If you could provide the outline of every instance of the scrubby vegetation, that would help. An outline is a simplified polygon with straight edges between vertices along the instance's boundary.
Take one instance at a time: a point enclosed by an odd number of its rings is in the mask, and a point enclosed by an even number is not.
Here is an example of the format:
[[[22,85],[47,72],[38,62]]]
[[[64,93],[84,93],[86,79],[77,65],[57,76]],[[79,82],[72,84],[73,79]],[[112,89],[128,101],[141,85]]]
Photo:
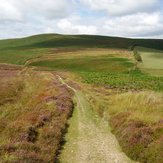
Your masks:
[[[122,148],[127,154],[131,159],[144,163],[148,162],[149,163],[163,163],[162,156],[163,152],[162,145],[163,125],[162,120],[163,114],[162,110],[163,106],[163,98],[162,93],[158,93],[147,91],[130,92],[120,93],[119,89],[118,91],[113,90],[109,90],[98,88],[93,88],[89,90],[86,90],[88,99],[91,104],[93,109],[102,117],[109,120],[108,121],[111,126],[112,131],[116,136],[119,141]]]
[[[135,69],[135,65],[133,61],[133,60],[127,58],[123,58],[111,56],[107,56],[96,56],[95,58],[90,56],[84,57],[81,56],[72,58],[59,58],[47,60],[36,61],[30,64],[30,65],[35,66],[46,67],[51,69],[60,70],[64,70],[74,72],[82,77],[83,77],[83,81],[90,84],[102,85],[108,87],[117,88],[125,90],[133,89],[134,90],[147,89],[151,90],[162,91],[163,89],[163,77],[156,77],[150,76],[141,72],[138,68]]]
[[[123,73],[108,73],[90,72],[82,72],[81,74],[85,82],[89,83],[90,84],[102,85],[107,87],[110,88],[117,88],[125,91],[130,90],[144,90],[142,89],[150,90],[163,91],[163,77],[153,77],[142,73],[138,70],[134,70],[134,71]]]
[[[163,98],[162,94],[158,94],[153,92],[139,92],[137,93],[126,93],[124,94],[111,96],[109,100],[109,105],[108,112],[111,116],[111,123],[113,130],[125,152],[133,159],[141,162],[156,163],[160,163],[163,161],[162,158],[163,151],[162,147],[163,133],[163,125],[162,120],[163,114],[162,110],[163,106]]]
[[[142,60],[141,56],[137,50],[135,48],[133,52],[134,54],[134,58],[135,56],[136,61],[141,62],[142,62]]]
[[[144,163],[148,162],[149,163],[163,163],[162,157],[163,153],[162,145],[163,125],[162,120],[163,114],[162,110],[163,106],[163,98],[162,94],[163,88],[163,77],[153,77],[143,74],[139,72],[129,73],[108,73],[86,72],[82,72],[81,74],[86,82],[90,84],[94,84],[99,86],[103,85],[106,89],[111,90],[107,93],[103,92],[94,99],[93,100],[95,103],[93,107],[99,114],[101,116],[105,115],[105,117],[107,113],[112,129],[113,133],[116,135],[124,151],[133,159]],[[140,90],[155,90],[161,93],[151,92],[145,92]],[[98,102],[99,97],[102,101]]]
[[[0,162],[46,162],[54,162],[57,156],[61,141],[63,141],[63,135],[66,131],[68,117],[70,116],[73,108],[72,96],[72,92],[64,86],[60,84],[58,80],[51,74],[40,72],[35,72],[31,70],[25,70],[21,72],[21,75],[16,75],[13,80],[13,77],[4,83],[6,85],[11,85],[11,87],[3,92],[1,92],[1,97],[4,99],[0,106],[0,131],[1,135],[0,140]],[[12,101],[4,101],[5,98],[12,98],[15,97]],[[4,85],[1,85],[2,89],[6,89]]]
[[[133,159],[142,162],[153,162],[160,163],[162,160],[161,156],[162,154],[161,144],[163,132],[162,131],[162,117],[163,99],[162,95],[163,87],[163,77],[157,77],[151,76],[142,72],[139,68],[135,66],[133,58],[129,55],[123,55],[118,53],[115,55],[96,56],[94,59],[93,56],[82,56],[80,55],[72,57],[65,56],[66,58],[62,57],[53,59],[36,61],[30,64],[34,66],[39,66],[46,67],[57,70],[64,70],[73,72],[78,75],[80,80],[85,83],[96,86],[103,86],[107,90],[111,90],[107,93],[111,96],[108,97],[104,92],[99,96],[95,97],[94,98],[95,94],[93,94],[93,100],[89,100],[95,103],[93,106],[94,110],[99,113],[100,117],[107,114],[112,127],[113,132],[117,137],[124,151]],[[141,61],[140,56],[137,52],[135,58],[137,61]],[[161,93],[149,92],[149,90],[160,92]],[[101,101],[98,101],[100,97]]]
[[[87,97],[93,108],[102,117],[107,118],[111,126],[113,132],[117,137],[124,151],[133,159],[145,163],[162,163],[163,141],[163,114],[162,110],[163,106],[163,98],[162,94],[163,88],[163,78],[160,74],[162,73],[162,51],[148,49],[143,47],[153,48],[163,50],[163,40],[151,40],[131,39],[97,36],[69,36],[48,34],[50,35],[39,35],[21,39],[3,40],[0,41],[0,62],[19,64],[27,66],[35,66],[38,70],[46,68],[48,70],[67,71],[76,75],[77,84],[72,82],[72,79],[68,82],[78,89],[83,89],[78,86],[79,80],[84,83],[84,88],[89,95]],[[0,162],[53,162],[56,157],[64,132],[66,132],[67,119],[71,114],[73,107],[72,96],[72,92],[58,82],[58,80],[51,73],[39,71],[37,72],[27,68],[22,71],[18,68],[17,70],[0,70],[0,88],[2,91],[0,93]],[[155,77],[156,70],[160,77]],[[88,88],[91,88],[90,93]]]
[[[11,102],[15,100],[19,97],[19,95],[24,87],[23,83],[22,82],[18,76],[16,74],[19,72],[16,72],[8,70],[0,70],[0,79],[1,77],[0,84],[0,105],[2,105],[7,102]],[[17,78],[14,77],[17,76]]]
[[[97,86],[104,86],[105,89],[112,90],[108,92],[109,96],[103,92],[100,96],[95,97],[95,94],[92,95],[93,100],[90,100],[90,103],[94,102],[93,107],[95,111],[99,113],[100,116],[108,116],[113,132],[117,137],[124,151],[133,159],[137,161],[150,163],[154,162],[158,163],[162,162],[162,144],[161,144],[163,132],[162,118],[163,98],[162,94],[163,88],[163,77],[157,77],[151,76],[142,72],[139,67],[135,67],[133,59],[128,56],[122,58],[123,54],[118,56],[118,52],[116,57],[114,53],[114,55],[104,56],[97,56],[94,59],[93,56],[85,57],[80,56],[72,58],[71,57],[63,58],[58,58],[47,60],[36,61],[30,64],[36,66],[48,67],[57,70],[67,70],[75,73],[83,78],[78,78],[86,83]],[[133,54],[137,62],[141,62],[142,60],[140,55],[137,51]],[[161,93],[151,92],[149,90],[160,92]]]

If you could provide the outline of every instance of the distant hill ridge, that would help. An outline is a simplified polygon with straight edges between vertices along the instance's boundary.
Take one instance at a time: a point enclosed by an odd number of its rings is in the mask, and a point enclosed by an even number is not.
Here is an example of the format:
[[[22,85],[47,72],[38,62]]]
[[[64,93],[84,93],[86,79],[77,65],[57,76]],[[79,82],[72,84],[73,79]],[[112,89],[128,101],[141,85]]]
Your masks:
[[[78,48],[95,48],[93,47],[100,48],[117,48],[128,49],[132,49],[133,46],[138,46],[155,49],[162,50],[163,50],[163,39],[136,39],[117,37],[104,36],[92,35],[71,35],[51,34],[39,34],[41,35],[37,35],[24,38],[12,39],[0,40],[0,49],[21,48],[56,48],[62,47],[69,48],[67,47]]]

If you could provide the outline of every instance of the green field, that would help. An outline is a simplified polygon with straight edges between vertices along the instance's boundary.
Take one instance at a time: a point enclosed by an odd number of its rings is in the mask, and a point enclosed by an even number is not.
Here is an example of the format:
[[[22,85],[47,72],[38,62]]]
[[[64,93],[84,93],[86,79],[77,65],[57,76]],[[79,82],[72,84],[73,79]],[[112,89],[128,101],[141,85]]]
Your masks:
[[[86,57],[68,58],[67,59],[61,58],[57,58],[54,60],[41,61],[34,63],[30,64],[33,66],[39,66],[53,68],[53,69],[68,70],[78,72],[86,71],[87,72],[125,72],[132,68],[134,64],[129,60],[125,58],[121,58],[111,57],[106,56],[104,57]]]
[[[138,63],[140,64],[138,65],[141,70],[148,73],[152,75],[159,76],[163,76],[163,51],[153,50],[155,49],[151,49],[139,47],[135,49],[138,51],[138,52],[142,59],[142,63]]]
[[[147,89],[152,90],[163,91],[163,77],[158,77],[150,76],[141,72],[140,70],[136,69],[135,68],[134,62],[130,59],[126,58],[120,58],[108,56],[90,57],[91,56],[85,57],[76,57],[72,58],[72,55],[69,59],[69,57],[65,58],[59,58],[41,61],[36,61],[30,64],[32,66],[44,67],[49,68],[52,70],[64,70],[73,72],[83,77],[83,81],[90,84],[104,85],[109,87],[114,87],[122,89]]]
[[[151,52],[152,53],[148,52],[141,52],[141,56],[143,60],[143,67],[149,69],[163,69],[163,53],[159,53]]]

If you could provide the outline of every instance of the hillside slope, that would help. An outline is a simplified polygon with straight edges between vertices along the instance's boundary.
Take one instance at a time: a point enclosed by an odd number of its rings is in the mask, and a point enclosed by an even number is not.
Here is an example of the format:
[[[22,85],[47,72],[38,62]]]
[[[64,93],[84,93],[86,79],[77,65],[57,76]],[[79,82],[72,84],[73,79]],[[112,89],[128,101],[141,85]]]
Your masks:
[[[41,34],[43,35],[30,36],[30,37],[15,39],[0,40],[0,63],[1,63],[24,64],[28,59],[37,57],[42,55],[51,54],[54,49],[55,48],[66,49],[93,48],[104,48],[123,49],[133,49],[131,48],[137,45],[138,46],[150,48],[161,50],[163,50],[163,40],[155,39],[134,39],[115,37],[100,36],[90,35],[70,35],[48,34]]]
[[[37,35],[24,38],[16,39],[0,40],[0,49],[9,48],[36,48],[40,48],[63,47],[89,47],[89,48],[93,47],[110,48],[122,48],[127,49],[134,45],[138,45],[143,47],[147,47],[156,49],[163,50],[163,40],[161,39],[134,39],[118,37],[103,36],[91,35],[69,35],[51,34],[39,34],[41,35]]]

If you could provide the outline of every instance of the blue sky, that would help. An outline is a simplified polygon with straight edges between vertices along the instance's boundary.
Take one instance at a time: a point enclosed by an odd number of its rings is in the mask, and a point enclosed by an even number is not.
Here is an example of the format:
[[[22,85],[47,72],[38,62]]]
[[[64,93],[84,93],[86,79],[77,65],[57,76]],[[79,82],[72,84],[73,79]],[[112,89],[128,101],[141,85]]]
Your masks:
[[[43,1],[37,0],[0,0],[0,39],[7,38],[22,37],[36,34],[41,33],[50,33],[73,34],[83,34],[104,35],[113,36],[132,37],[137,38],[141,37],[146,38],[159,38],[163,39],[163,1],[159,0],[47,0]]]

